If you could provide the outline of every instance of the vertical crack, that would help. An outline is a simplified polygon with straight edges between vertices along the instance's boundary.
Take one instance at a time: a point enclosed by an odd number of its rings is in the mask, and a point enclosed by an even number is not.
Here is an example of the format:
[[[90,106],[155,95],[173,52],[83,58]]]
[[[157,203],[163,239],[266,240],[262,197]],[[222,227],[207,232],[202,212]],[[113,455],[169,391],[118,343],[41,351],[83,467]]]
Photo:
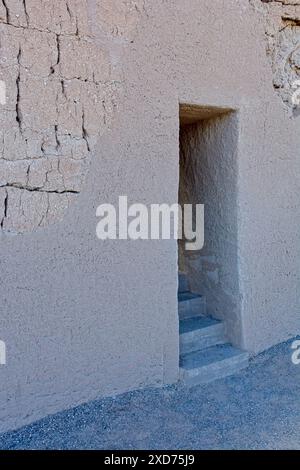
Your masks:
[[[26,172],[26,186],[29,186],[29,180],[30,174],[31,164],[29,164]]]
[[[61,82],[62,94],[67,100],[66,91],[65,82],[62,78]]]
[[[40,149],[43,156],[45,153],[45,139],[43,135]]]
[[[21,56],[21,46],[19,46],[19,50],[17,58],[18,63],[19,67],[18,75],[16,80],[17,92],[16,111],[16,120],[18,124],[21,134],[22,132],[22,116],[20,108],[20,90],[21,70],[21,66],[20,62]]]
[[[60,63],[61,56],[60,43],[60,37],[58,33],[56,36],[57,52],[57,61],[56,65],[59,65]]]
[[[90,152],[90,148],[88,140],[88,133],[85,127],[85,114],[83,109],[82,114],[82,136],[83,140],[85,140],[88,152]]]
[[[60,63],[61,58],[60,41],[60,35],[58,34],[56,34],[56,39],[57,55],[57,59],[55,65],[51,65],[50,70],[52,75],[53,74],[55,73],[55,67],[57,67]]]
[[[1,229],[3,229],[5,219],[7,218],[8,206],[8,192],[6,189],[6,195],[4,201],[4,214],[0,224]]]
[[[6,23],[9,24],[10,24],[10,12],[6,2],[6,0],[2,0],[2,3],[6,13]]]
[[[26,0],[23,0],[23,6],[26,19],[27,27],[29,26],[29,16],[27,10]]]
[[[102,101],[103,113],[103,122],[105,126],[106,124],[106,106],[104,98]]]
[[[68,1],[66,1],[66,7],[68,14],[70,18],[71,21],[72,19],[72,14]]]
[[[56,148],[56,151],[60,151],[59,150],[61,146],[60,139],[59,141],[58,134],[58,127],[57,123],[54,127],[55,131]]]
[[[38,227],[41,227],[44,221],[47,221],[48,213],[49,215],[50,205],[50,198],[49,193],[46,193],[47,201],[47,206],[46,210],[44,214],[42,214],[41,218],[38,224]]]

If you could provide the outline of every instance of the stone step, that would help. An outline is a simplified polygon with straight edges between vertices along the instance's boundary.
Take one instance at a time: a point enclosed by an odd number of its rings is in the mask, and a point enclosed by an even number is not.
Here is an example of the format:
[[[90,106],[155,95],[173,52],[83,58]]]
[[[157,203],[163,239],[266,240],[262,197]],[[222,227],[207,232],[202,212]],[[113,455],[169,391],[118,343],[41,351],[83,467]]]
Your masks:
[[[178,291],[179,293],[183,293],[189,291],[189,285],[188,281],[187,274],[183,272],[179,272],[178,275]]]
[[[186,354],[213,346],[226,343],[226,339],[224,323],[209,317],[196,317],[180,321],[180,354]]]
[[[185,384],[190,386],[212,382],[217,379],[223,378],[234,374],[248,366],[249,354],[234,347],[229,344],[224,345],[218,345],[199,351],[183,355],[180,358],[180,375],[181,379]]]
[[[178,305],[179,319],[182,320],[205,315],[206,313],[206,301],[205,297],[198,294],[194,294],[189,292],[178,293]]]

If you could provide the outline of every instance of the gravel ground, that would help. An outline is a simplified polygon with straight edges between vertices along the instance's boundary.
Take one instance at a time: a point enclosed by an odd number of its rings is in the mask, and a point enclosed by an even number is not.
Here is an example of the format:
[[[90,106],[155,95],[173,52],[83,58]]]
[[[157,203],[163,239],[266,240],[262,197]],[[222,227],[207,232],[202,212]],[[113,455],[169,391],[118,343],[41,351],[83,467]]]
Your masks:
[[[300,449],[300,366],[293,365],[291,358],[291,341],[275,347],[252,360],[249,368],[235,376],[217,381],[209,385],[186,388],[180,386],[132,392],[113,398],[100,400],[51,416],[15,432],[0,435],[0,449],[126,449],[174,449]]]

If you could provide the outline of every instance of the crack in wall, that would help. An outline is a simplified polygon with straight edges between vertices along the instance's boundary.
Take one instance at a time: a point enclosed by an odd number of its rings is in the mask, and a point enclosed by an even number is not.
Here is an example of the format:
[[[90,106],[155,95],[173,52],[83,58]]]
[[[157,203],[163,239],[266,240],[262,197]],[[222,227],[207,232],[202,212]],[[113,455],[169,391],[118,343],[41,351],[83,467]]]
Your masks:
[[[281,31],[287,27],[290,26],[300,26],[300,18],[298,19],[291,17],[286,16],[282,16],[282,20],[284,23],[288,23],[282,29],[278,30]]]
[[[6,190],[6,194],[4,200],[4,205],[3,218],[2,218],[0,226],[2,230],[4,226],[4,222],[7,217],[8,200],[8,194]]]
[[[68,14],[69,14],[70,20],[72,20],[73,16],[69,5],[68,1],[66,1],[66,6]]]
[[[263,3],[269,3],[278,4],[282,6],[291,6],[293,7],[299,4],[300,3],[290,3],[283,0],[259,0]]]
[[[3,185],[0,185],[0,188],[11,188],[32,192],[36,192],[52,194],[79,194],[80,192],[81,191],[71,190],[45,190],[41,188],[37,187],[32,188],[28,186],[24,186],[16,184],[7,184]],[[7,205],[6,203],[6,208],[4,212],[6,215],[7,213]]]
[[[56,147],[56,151],[58,152],[61,146],[61,145],[58,135],[58,125],[56,125],[54,126],[55,130],[55,135]]]
[[[49,29],[42,29],[37,27],[31,26],[28,27],[23,25],[19,25],[13,24],[10,20],[3,23],[3,22],[0,17],[0,24],[5,24],[11,28],[13,28],[20,31],[28,31],[35,32],[52,35],[56,33],[55,32]],[[77,30],[73,33],[63,33],[63,32],[59,34],[61,37],[70,38],[78,36],[78,32]],[[91,36],[87,34],[83,35],[80,35],[80,38],[87,40],[91,40],[95,39]]]
[[[21,46],[19,46],[19,51],[17,56],[18,68],[18,74],[16,80],[17,95],[16,98],[16,121],[17,121],[20,132],[22,133],[22,117],[20,109],[20,91],[21,71],[21,67],[20,63],[21,55]]]
[[[29,16],[27,11],[26,0],[23,0],[23,6],[26,20],[27,24],[27,28],[29,25]]]
[[[56,65],[58,66],[60,63],[61,58],[60,41],[60,37],[58,33],[56,36],[57,53],[57,60]]]
[[[10,14],[9,9],[7,5],[6,0],[2,0],[2,3],[6,13],[6,23],[9,24],[10,22]]]
[[[85,126],[85,114],[83,109],[82,114],[82,137],[85,142],[86,142],[87,150],[89,152],[90,152],[90,148],[88,140],[88,133]]]
[[[89,1],[75,2],[56,0],[50,2],[22,0],[0,0],[1,15],[0,20],[1,39],[0,48],[0,71],[8,86],[7,106],[3,111],[3,125],[0,129],[0,228],[2,232],[25,233],[62,219],[66,210],[81,191],[95,144],[101,135],[111,126],[122,93],[123,81],[121,64],[111,52],[112,42],[117,39],[119,48],[134,36],[138,20],[145,13],[144,0],[94,0],[92,15]],[[98,27],[101,31],[101,40],[93,34]]]

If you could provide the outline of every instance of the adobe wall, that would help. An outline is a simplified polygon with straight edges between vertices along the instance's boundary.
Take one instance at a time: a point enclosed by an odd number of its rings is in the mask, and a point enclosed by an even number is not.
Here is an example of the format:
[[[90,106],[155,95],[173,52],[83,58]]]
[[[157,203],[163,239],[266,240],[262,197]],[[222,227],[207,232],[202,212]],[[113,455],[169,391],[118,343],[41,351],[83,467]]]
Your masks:
[[[176,241],[99,241],[96,237],[96,207],[103,202],[117,203],[119,195],[127,195],[132,202],[153,203],[173,203],[177,201],[179,176],[179,102],[235,108],[238,112],[239,134],[237,173],[238,200],[237,211],[237,250],[240,303],[239,321],[241,326],[234,342],[254,352],[260,351],[299,332],[299,119],[286,97],[298,68],[298,12],[287,35],[293,44],[277,49],[283,40],[274,23],[271,45],[266,41],[271,8],[285,8],[280,1],[275,5],[245,0],[91,0],[77,1],[5,0],[0,3],[0,79],[7,83],[7,102],[1,107],[0,209],[1,231],[1,305],[0,338],[7,344],[7,366],[0,366],[0,430],[4,431],[97,397],[121,393],[128,390],[177,382],[178,374],[177,247]],[[285,56],[289,47],[297,52],[287,55],[282,88],[277,87],[277,56]]]

